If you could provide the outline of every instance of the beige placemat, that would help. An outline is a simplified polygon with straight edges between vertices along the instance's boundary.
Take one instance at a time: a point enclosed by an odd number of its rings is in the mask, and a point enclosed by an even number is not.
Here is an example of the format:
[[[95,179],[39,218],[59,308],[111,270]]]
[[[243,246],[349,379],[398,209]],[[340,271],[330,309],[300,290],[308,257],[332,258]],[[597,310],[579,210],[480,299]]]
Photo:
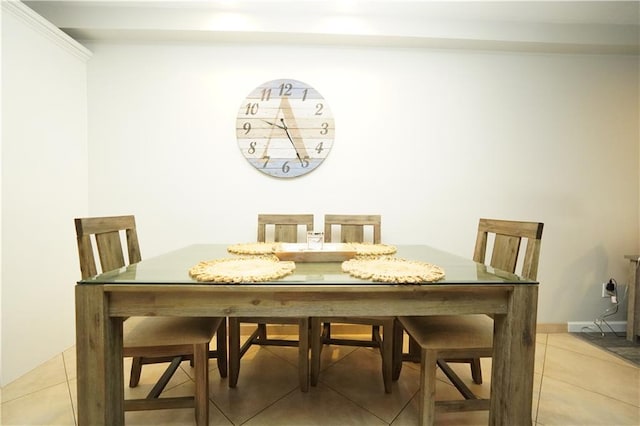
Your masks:
[[[342,270],[355,277],[379,282],[398,283],[414,284],[426,282],[434,282],[444,278],[445,274],[444,270],[439,266],[419,261],[415,261],[392,257],[380,257],[369,259],[359,258],[353,259],[343,262],[342,266]]]
[[[263,256],[240,256],[229,258],[223,258],[200,262],[189,270],[189,275],[198,281],[205,282],[221,282],[230,283],[274,281],[292,273],[295,269],[295,263],[288,261],[280,261],[275,255],[265,255]]]
[[[277,247],[278,243],[253,242],[251,243],[244,243],[234,244],[227,247],[228,252],[236,254],[247,255],[253,255],[270,254],[274,252],[276,247]]]
[[[359,257],[380,256],[391,255],[397,253],[397,248],[392,245],[383,244],[361,243],[347,243],[353,247]]]

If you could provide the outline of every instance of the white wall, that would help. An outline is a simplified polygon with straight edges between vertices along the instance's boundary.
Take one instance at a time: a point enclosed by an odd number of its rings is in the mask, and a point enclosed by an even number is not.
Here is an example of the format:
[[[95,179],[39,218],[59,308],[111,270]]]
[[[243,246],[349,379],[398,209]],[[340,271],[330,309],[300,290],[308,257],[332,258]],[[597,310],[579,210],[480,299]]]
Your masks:
[[[75,243],[73,217],[87,214],[88,200],[86,90],[86,62],[88,51],[19,3],[2,2],[2,109],[1,252],[1,339],[2,357],[0,383],[4,385],[75,343],[74,306],[74,284],[80,276]]]
[[[614,276],[621,285],[627,282],[624,254],[639,251],[639,180],[639,70],[637,57],[509,53],[460,50],[248,44],[163,43],[145,44],[89,43],[94,55],[88,66],[89,116],[90,211],[91,215],[134,213],[137,217],[144,258],[196,242],[238,242],[255,240],[256,216],[259,212],[313,212],[320,227],[323,213],[379,213],[383,215],[383,240],[388,243],[426,243],[470,257],[479,216],[545,222],[540,269],[539,323],[592,320],[610,305],[600,297],[601,283]],[[335,115],[336,139],[331,154],[318,170],[296,180],[276,180],[253,169],[239,153],[235,137],[235,118],[244,96],[259,83],[278,78],[292,78],[309,83],[322,93]]]
[[[383,213],[383,239],[390,243],[428,243],[469,257],[479,216],[545,221],[541,264],[540,323],[563,323],[570,320],[592,320],[609,305],[600,298],[600,283],[611,276],[626,284],[626,265],[621,255],[640,250],[639,83],[638,57],[504,53],[463,50],[288,45],[284,36],[269,44],[232,43],[93,44],[97,54],[85,67],[88,52],[18,2],[2,2],[2,112],[0,244],[0,384],[5,384],[74,343],[73,284],[79,273],[71,218],[85,214],[137,214],[145,258],[196,241],[233,242],[254,240],[257,212],[313,212],[320,226],[323,213]],[[286,76],[314,85],[326,97],[336,117],[337,137],[333,151],[322,167],[308,176],[290,181],[271,179],[251,168],[239,153],[234,135],[235,116],[245,94],[263,81]],[[86,145],[87,113],[90,148]]]

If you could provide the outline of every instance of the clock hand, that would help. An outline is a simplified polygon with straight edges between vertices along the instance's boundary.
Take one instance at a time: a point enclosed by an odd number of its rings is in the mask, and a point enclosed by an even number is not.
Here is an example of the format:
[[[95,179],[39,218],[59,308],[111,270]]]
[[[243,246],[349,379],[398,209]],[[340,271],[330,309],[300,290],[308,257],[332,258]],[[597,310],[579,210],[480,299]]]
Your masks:
[[[295,144],[289,133],[288,128],[285,123],[283,118],[280,119],[282,126],[278,126],[285,130],[285,132],[288,138],[292,144],[296,153],[296,155],[301,163],[301,164],[304,168],[304,163],[298,152],[298,149]]]
[[[263,119],[262,121],[263,121],[268,124],[272,126],[275,126],[284,130],[287,128],[283,127],[276,123],[273,123]]]

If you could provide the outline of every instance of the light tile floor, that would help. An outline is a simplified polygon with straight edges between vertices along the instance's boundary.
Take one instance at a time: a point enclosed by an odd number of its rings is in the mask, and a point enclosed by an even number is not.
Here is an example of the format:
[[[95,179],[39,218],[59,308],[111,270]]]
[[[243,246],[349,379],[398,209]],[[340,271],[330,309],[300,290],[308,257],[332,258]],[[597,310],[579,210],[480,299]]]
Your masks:
[[[296,373],[296,349],[283,347],[253,347],[242,360],[238,388],[228,389],[227,380],[220,377],[213,359],[210,366],[210,425],[416,425],[418,421],[419,364],[405,363],[400,380],[394,384],[392,394],[384,394],[379,355],[371,349],[329,346],[323,352],[322,361],[323,369],[318,386],[305,393],[299,391]],[[640,425],[640,368],[568,334],[537,334],[536,360],[532,417],[535,425]],[[76,425],[76,389],[75,348],[71,348],[1,389],[1,425]],[[127,425],[193,425],[193,409],[125,413]],[[438,414],[436,422],[442,425],[487,425],[488,412]],[[168,395],[187,395],[193,392],[192,370],[185,361],[164,392]],[[163,366],[144,366],[140,387],[133,389],[126,388],[127,397],[145,395]],[[478,394],[487,395],[491,368],[490,360],[483,360],[484,385],[471,384],[467,365],[454,366]],[[458,394],[444,376],[438,372],[437,398],[457,398]],[[130,367],[130,361],[125,360],[125,372]]]

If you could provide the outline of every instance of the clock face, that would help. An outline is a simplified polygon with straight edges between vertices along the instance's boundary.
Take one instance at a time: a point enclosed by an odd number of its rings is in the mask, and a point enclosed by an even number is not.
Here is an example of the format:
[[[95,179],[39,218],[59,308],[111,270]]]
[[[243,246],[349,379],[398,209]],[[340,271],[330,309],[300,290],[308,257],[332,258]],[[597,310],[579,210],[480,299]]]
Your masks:
[[[306,174],[316,169],[328,155],[332,148],[335,130],[332,114],[324,98],[312,87],[300,81],[288,79],[281,79],[267,82],[257,87],[245,98],[238,112],[236,124],[236,133],[239,147],[242,153],[252,166],[265,174],[280,178],[292,178]]]

